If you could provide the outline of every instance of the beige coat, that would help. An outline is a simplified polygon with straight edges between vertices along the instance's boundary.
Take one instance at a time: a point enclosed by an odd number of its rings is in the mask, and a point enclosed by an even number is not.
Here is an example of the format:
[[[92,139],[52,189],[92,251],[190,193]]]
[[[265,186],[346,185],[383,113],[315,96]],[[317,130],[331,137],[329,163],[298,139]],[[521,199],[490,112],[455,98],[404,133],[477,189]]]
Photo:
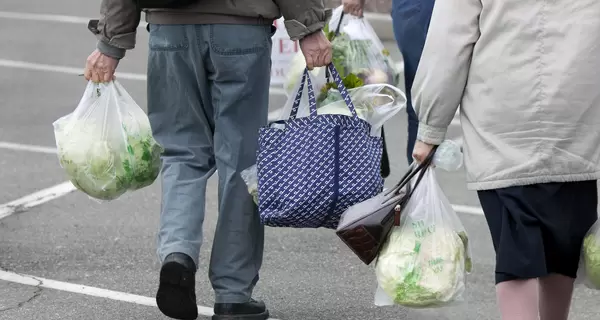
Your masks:
[[[427,39],[412,90],[414,106],[420,121],[418,140],[438,145],[445,137],[446,131],[459,105],[464,139],[465,164],[469,189],[483,190],[538,183],[592,180],[600,178],[600,0],[563,0],[541,1],[505,0],[445,0],[436,2]]]

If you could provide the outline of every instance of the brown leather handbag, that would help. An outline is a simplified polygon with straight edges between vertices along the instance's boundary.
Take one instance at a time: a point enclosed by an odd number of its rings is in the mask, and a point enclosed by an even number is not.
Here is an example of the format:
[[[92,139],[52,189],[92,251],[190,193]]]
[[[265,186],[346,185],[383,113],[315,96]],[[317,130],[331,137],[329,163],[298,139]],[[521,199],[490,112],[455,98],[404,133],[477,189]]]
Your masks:
[[[376,258],[392,227],[399,225],[401,213],[403,208],[410,198],[413,190],[409,183],[418,173],[418,177],[414,186],[415,188],[421,180],[427,168],[431,164],[436,148],[434,148],[425,161],[418,165],[414,163],[410,166],[408,171],[397,185],[390,190],[386,190],[374,197],[350,207],[343,214],[336,230],[337,235],[364,263],[368,265]]]

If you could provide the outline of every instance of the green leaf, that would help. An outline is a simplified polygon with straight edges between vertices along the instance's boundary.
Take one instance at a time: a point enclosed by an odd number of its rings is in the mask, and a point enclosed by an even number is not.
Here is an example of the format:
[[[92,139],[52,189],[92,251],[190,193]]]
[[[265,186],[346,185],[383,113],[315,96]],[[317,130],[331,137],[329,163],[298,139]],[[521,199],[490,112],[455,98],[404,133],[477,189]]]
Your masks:
[[[347,89],[351,89],[360,87],[364,85],[364,83],[362,79],[361,79],[356,75],[352,73],[350,73],[344,78],[343,79],[343,83],[346,88]]]

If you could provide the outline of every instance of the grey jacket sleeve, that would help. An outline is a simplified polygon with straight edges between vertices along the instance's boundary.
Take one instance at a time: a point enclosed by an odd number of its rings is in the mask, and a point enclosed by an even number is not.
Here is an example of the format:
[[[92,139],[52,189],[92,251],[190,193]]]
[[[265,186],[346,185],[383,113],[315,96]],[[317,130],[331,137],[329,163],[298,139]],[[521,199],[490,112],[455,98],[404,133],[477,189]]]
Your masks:
[[[126,50],[133,49],[136,43],[136,33],[141,17],[141,11],[132,0],[102,0],[100,12],[101,16],[99,20],[94,20],[90,21],[89,29],[98,37],[97,49],[104,54],[119,59],[124,58]]]
[[[474,46],[480,36],[479,27],[479,18],[482,7],[480,0],[447,0],[443,1],[436,1],[433,12],[425,44],[411,91],[413,99],[413,104],[419,119],[419,126],[417,139],[426,143],[438,145],[444,140],[448,128],[461,102],[466,85]]]
[[[310,34],[323,29],[331,16],[331,9],[325,9],[323,0],[273,0],[279,7],[285,19],[285,26],[291,40],[299,40]]]

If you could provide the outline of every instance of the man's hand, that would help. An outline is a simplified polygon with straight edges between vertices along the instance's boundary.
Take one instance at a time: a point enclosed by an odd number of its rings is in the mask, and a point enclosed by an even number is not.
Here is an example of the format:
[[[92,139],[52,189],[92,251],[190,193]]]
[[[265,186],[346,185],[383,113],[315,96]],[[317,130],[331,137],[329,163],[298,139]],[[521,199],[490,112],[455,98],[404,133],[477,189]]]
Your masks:
[[[115,79],[115,71],[118,64],[120,60],[104,55],[100,51],[96,50],[90,54],[90,55],[87,59],[84,75],[87,81],[91,80],[98,83],[101,82],[109,82]]]
[[[413,157],[416,161],[419,164],[423,162],[431,152],[434,147],[434,145],[428,144],[424,142],[417,140],[414,147],[413,152]]]
[[[320,67],[325,66],[331,63],[332,57],[332,46],[331,44],[322,31],[317,31],[305,37],[300,40],[300,47],[306,61],[307,67],[310,71],[316,67]]]
[[[365,0],[343,0],[342,2],[343,8],[343,12],[349,14],[359,17],[363,17],[363,10],[365,2]]]

